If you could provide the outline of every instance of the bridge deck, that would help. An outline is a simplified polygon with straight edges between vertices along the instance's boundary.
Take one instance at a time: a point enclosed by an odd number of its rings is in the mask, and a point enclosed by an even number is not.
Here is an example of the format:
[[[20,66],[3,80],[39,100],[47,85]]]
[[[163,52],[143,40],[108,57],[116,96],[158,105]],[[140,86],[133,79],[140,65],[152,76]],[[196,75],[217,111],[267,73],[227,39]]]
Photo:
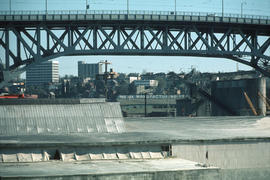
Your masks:
[[[244,15],[246,16],[236,15],[231,15],[223,16],[215,14],[203,13],[185,13],[177,12],[176,14],[173,12],[154,12],[136,11],[128,13],[125,11],[92,11],[88,12],[82,11],[53,11],[49,13],[45,13],[43,14],[37,11],[29,11],[28,13],[21,11],[23,12],[16,12],[10,13],[4,12],[0,12],[0,23],[6,22],[17,21],[79,21],[94,21],[98,20],[120,21],[168,21],[176,22],[178,21],[199,22],[226,23],[246,24],[263,25],[270,25],[270,17],[264,16],[252,16]]]

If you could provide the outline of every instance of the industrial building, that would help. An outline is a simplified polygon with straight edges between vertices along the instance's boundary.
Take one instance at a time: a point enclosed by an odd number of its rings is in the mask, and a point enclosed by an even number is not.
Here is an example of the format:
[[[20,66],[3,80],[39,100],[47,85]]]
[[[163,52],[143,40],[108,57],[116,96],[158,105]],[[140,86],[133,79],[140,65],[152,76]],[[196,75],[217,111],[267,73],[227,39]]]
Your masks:
[[[234,80],[218,81],[212,82],[211,95],[228,108],[237,115],[241,116],[260,115],[266,115],[266,102],[264,98],[266,98],[266,78],[255,78],[253,79],[246,79]],[[212,102],[212,116],[219,116],[230,115],[226,111],[216,104],[217,103]]]
[[[122,95],[118,96],[117,101],[120,102],[121,107],[123,115],[126,116],[130,117],[135,116],[144,116],[157,117],[172,116],[176,116],[176,100],[185,98],[185,96],[183,95]]]
[[[26,71],[26,85],[30,86],[33,85],[38,85],[52,83],[58,83],[59,81],[59,62],[57,61],[48,61],[37,65],[30,68]]]
[[[78,77],[82,79],[89,78],[95,79],[93,78],[95,78],[97,74],[102,74],[102,63],[94,63],[92,64],[86,63],[83,61],[79,61],[78,64]]]

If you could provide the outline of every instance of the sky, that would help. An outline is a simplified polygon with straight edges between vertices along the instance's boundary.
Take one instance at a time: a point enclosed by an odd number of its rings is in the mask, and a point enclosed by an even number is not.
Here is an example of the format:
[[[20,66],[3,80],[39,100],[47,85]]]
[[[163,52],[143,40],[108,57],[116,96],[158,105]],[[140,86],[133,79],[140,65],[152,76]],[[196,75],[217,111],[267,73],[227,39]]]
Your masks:
[[[77,75],[77,61],[85,61],[88,63],[96,63],[100,61],[108,60],[113,63],[108,67],[114,69],[114,71],[124,73],[135,72],[140,73],[144,71],[151,72],[164,72],[166,73],[171,71],[180,72],[189,72],[193,67],[202,72],[227,72],[236,71],[237,64],[234,61],[226,59],[211,58],[195,57],[186,57],[180,56],[176,57],[152,56],[70,56],[68,57],[62,57],[55,59],[59,61],[60,69],[60,75],[71,74]],[[270,0],[224,0],[224,14],[240,14],[241,7],[241,3],[244,2],[243,7],[243,14],[256,15],[270,16]],[[202,12],[221,13],[222,9],[222,0],[176,0],[176,7],[177,11],[194,12]],[[129,0],[129,10],[142,10],[165,11],[173,11],[175,6],[175,0]],[[6,10],[10,9],[9,5],[11,1],[11,10],[21,11],[22,10],[33,10],[40,11],[45,10],[45,0],[0,0],[0,11]],[[87,0],[91,10],[127,10],[127,0]],[[86,0],[47,0],[48,4],[48,10],[85,10]],[[239,70],[249,70],[252,68],[238,63]]]

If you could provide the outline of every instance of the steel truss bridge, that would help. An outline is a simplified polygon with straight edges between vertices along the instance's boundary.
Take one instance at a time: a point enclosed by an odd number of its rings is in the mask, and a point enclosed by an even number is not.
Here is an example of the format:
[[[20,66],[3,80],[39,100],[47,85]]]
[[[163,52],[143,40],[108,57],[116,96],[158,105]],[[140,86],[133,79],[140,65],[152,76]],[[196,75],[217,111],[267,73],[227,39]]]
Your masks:
[[[0,12],[0,57],[3,65],[1,71],[3,75],[2,84],[11,80],[13,76],[24,71],[28,68],[39,63],[62,56],[87,55],[136,55],[159,56],[193,56],[208,57],[227,58],[244,64],[252,67],[266,76],[270,77],[270,73],[267,68],[270,60],[270,17],[249,16],[241,17],[238,15],[220,16],[215,14],[199,13],[168,12],[122,11],[57,11],[42,13],[41,12]]]

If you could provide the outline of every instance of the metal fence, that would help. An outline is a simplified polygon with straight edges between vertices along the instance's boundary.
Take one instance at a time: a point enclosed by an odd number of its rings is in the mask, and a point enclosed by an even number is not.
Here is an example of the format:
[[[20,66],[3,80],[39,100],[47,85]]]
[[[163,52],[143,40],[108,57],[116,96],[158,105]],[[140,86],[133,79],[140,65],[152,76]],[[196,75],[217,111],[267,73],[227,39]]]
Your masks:
[[[242,14],[244,15],[238,14],[226,13],[222,15],[221,13],[209,12],[190,12],[176,11],[178,12],[170,11],[157,11],[137,10],[133,10],[129,11],[125,10],[51,10],[47,11],[0,11],[0,15],[40,15],[49,14],[53,15],[58,14],[65,14],[69,15],[78,14],[117,14],[144,15],[181,15],[186,16],[184,15],[193,16],[203,16],[224,17],[229,17],[242,18],[259,19],[263,19],[270,20],[270,16],[264,16],[254,15]]]

